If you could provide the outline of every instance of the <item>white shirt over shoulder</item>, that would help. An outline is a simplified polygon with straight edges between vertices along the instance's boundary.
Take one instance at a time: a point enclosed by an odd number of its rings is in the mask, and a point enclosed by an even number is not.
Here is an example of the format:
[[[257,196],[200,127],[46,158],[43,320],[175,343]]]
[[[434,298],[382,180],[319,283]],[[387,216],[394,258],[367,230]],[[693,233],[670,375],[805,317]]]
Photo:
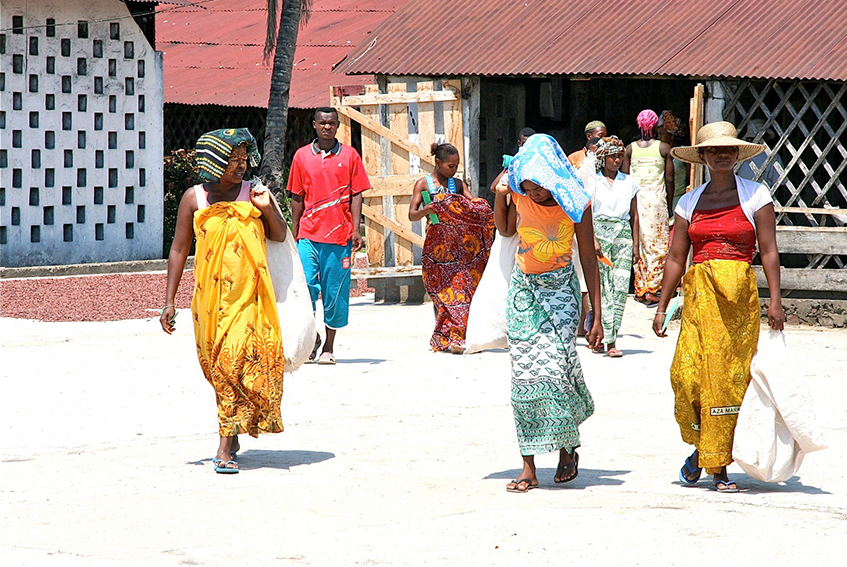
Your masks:
[[[752,225],[756,227],[754,216],[759,209],[769,204],[773,204],[773,200],[769,190],[764,184],[747,180],[736,175],[735,178],[740,204],[745,215]],[[681,197],[674,213],[689,222],[700,198],[708,183],[708,182],[699,186]]]

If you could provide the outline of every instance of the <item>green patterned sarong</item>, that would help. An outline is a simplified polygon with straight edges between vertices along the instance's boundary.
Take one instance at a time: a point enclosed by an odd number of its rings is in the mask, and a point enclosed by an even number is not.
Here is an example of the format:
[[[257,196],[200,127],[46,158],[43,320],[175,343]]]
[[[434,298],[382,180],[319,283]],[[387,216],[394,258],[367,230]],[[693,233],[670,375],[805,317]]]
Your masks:
[[[523,273],[517,265],[512,273],[507,304],[507,331],[511,362],[511,399],[521,453],[525,456],[546,453],[566,448],[570,452],[580,446],[578,426],[593,413],[595,405],[585,383],[575,344],[575,335],[579,317],[579,285],[572,264],[554,271],[538,275]]]
[[[630,220],[598,215],[594,220],[594,230],[604,255],[614,264],[612,268],[598,261],[601,285],[601,306],[604,343],[608,345],[616,341],[617,333],[621,325],[630,283],[633,247]]]

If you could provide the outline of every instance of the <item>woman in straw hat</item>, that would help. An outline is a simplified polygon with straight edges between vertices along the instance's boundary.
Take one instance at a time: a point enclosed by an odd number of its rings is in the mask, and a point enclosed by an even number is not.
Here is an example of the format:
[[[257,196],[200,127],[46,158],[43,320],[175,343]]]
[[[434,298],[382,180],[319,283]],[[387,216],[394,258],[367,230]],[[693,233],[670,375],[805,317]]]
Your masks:
[[[682,197],[675,210],[675,233],[664,272],[661,299],[652,327],[657,336],[664,337],[663,320],[673,292],[683,278],[684,308],[678,343],[671,368],[671,382],[675,395],[675,415],[684,441],[697,447],[681,469],[679,477],[684,484],[693,485],[699,480],[702,468],[712,475],[714,489],[720,492],[738,492],[737,484],[728,478],[726,468],[732,461],[733,436],[738,412],[750,379],[750,364],[757,346],[760,323],[760,307],[755,275],[751,266],[757,243],[770,294],[768,321],[770,328],[783,329],[784,313],[781,305],[779,259],[776,242],[774,206],[770,193],[764,185],[740,178],[732,173],[736,164],[763,151],[764,146],[738,140],[736,128],[728,122],[717,122],[703,126],[698,133],[696,145],[673,148],[673,156],[687,163],[704,164],[709,168],[710,180]],[[689,251],[693,246],[693,264],[682,277]]]

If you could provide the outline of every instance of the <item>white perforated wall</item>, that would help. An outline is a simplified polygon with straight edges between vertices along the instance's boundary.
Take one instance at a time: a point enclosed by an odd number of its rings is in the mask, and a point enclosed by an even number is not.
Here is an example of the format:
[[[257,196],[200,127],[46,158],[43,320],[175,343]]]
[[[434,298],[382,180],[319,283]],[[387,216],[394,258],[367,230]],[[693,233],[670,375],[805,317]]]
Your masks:
[[[0,266],[30,266],[159,258],[162,252],[162,145],[163,87],[161,54],[153,50],[121,1],[115,0],[47,0],[41,1],[3,0],[0,9],[0,120]]]

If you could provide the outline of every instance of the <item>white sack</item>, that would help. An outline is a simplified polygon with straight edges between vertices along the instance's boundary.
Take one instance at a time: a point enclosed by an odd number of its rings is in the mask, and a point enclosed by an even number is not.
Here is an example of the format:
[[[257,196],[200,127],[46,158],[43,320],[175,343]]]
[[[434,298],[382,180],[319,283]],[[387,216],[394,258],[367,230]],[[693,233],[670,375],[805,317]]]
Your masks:
[[[471,354],[488,349],[508,348],[506,333],[506,305],[510,279],[514,266],[518,240],[517,234],[510,237],[504,237],[495,231],[495,237],[487,264],[471,302],[468,319],[466,338],[466,353]]]
[[[267,239],[266,243],[269,269],[275,293],[285,359],[285,372],[293,372],[306,362],[314,347],[317,330],[309,292],[299,254],[289,230],[284,242],[278,242]]]
[[[796,474],[806,453],[826,448],[819,425],[815,416],[808,387],[793,367],[793,361],[786,346],[784,332],[772,330],[760,337],[757,351],[751,363],[752,378],[741,407],[734,435],[733,458],[749,476],[764,482],[779,482],[787,480]]]

